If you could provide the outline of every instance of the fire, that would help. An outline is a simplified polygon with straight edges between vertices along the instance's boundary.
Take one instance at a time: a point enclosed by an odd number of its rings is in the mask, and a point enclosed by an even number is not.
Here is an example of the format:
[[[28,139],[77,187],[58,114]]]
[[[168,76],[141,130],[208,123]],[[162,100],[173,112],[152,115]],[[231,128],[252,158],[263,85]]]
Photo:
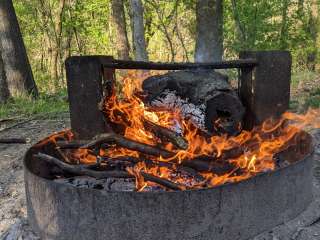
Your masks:
[[[131,175],[135,176],[137,191],[142,191],[149,187],[158,185],[147,180],[139,173],[144,172],[162,178],[167,179],[188,189],[200,188],[204,186],[211,187],[230,182],[235,182],[243,180],[262,172],[270,171],[276,168],[275,156],[289,147],[299,143],[299,137],[302,129],[320,128],[320,117],[319,110],[310,110],[305,116],[287,112],[278,120],[270,119],[250,131],[243,131],[237,136],[230,137],[226,135],[207,137],[187,119],[182,119],[179,109],[156,109],[146,106],[140,93],[142,81],[149,76],[148,73],[139,74],[130,71],[127,76],[123,78],[122,84],[123,88],[121,94],[114,93],[105,103],[105,112],[107,119],[119,126],[118,132],[125,137],[132,140],[154,146],[158,146],[161,141],[157,136],[146,128],[144,124],[145,119],[165,128],[172,129],[177,125],[181,128],[183,137],[188,141],[188,148],[184,150],[178,149],[170,143],[161,143],[161,147],[166,150],[174,152],[174,156],[169,158],[159,157],[149,157],[149,160],[160,163],[173,164],[169,165],[150,165],[142,161],[126,169]],[[233,167],[229,171],[220,173],[213,167],[207,171],[200,171],[199,174],[202,179],[196,181],[194,176],[188,176],[188,174],[178,174],[177,164],[183,163],[187,161],[197,161],[200,159],[204,159],[212,164],[222,164],[227,163]],[[143,157],[139,152],[116,146],[111,146],[106,149],[101,149],[98,155],[102,157],[113,158],[128,156],[139,158]],[[80,163],[94,163],[97,157],[88,150],[84,149],[74,150],[73,157],[80,159]]]

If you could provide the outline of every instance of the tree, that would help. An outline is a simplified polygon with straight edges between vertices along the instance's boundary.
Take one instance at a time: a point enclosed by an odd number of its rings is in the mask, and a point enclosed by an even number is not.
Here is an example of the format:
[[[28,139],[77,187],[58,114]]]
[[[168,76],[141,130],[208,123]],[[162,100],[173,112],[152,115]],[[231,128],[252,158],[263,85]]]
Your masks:
[[[311,45],[313,46],[310,46],[311,50],[309,50],[307,57],[307,63],[309,70],[314,71],[315,71],[316,65],[316,61],[318,50],[317,42],[318,43],[319,23],[318,8],[318,4],[317,0],[312,0],[311,3],[311,8],[310,8],[308,25],[307,29],[309,34],[311,38]]]
[[[12,0],[0,0],[0,38],[1,54],[7,79],[8,87],[11,95],[14,96],[28,95],[31,94],[35,97],[39,94],[34,80],[31,68],[29,62],[18,22],[13,5]]]
[[[128,38],[127,34],[125,17],[124,6],[123,0],[113,0],[111,1],[112,7],[112,17],[116,32],[116,39],[117,43],[116,44],[117,48],[117,52],[118,58],[128,60],[129,58],[129,52],[130,50]]]
[[[282,3],[282,21],[280,35],[280,48],[284,50],[287,50],[288,46],[287,39],[288,41],[288,16],[289,0],[283,0]]]
[[[198,0],[196,4],[197,33],[196,39],[195,56],[195,62],[204,62],[221,61],[223,53],[223,7],[222,0]]]
[[[0,102],[1,104],[6,102],[10,95],[7,83],[7,81],[4,66],[1,55],[0,53]],[[1,50],[0,52],[1,54]]]
[[[146,48],[145,36],[144,25],[143,17],[144,15],[144,11],[143,6],[141,0],[130,0],[131,10],[131,24],[132,30],[133,46],[135,58],[138,61],[148,61],[148,56]]]

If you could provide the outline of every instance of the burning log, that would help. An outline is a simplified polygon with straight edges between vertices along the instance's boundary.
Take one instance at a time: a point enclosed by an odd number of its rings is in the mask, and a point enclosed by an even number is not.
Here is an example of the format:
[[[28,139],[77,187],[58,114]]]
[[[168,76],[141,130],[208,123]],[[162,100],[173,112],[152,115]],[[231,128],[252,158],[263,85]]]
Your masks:
[[[232,171],[235,167],[228,162],[212,161],[208,161],[196,159],[190,159],[192,160],[187,160],[182,162],[181,165],[184,166],[191,168],[199,172],[211,172],[218,175],[223,175],[227,173]]]
[[[148,120],[144,119],[143,122],[146,129],[150,131],[162,140],[165,141],[171,142],[173,145],[180,149],[186,150],[188,147],[188,143],[186,139],[185,139],[179,134],[171,130],[164,127],[158,125]]]
[[[38,153],[33,155],[33,157],[43,160],[49,163],[57,166],[62,170],[69,173],[79,176],[87,176],[94,177],[98,179],[107,178],[128,178],[132,177],[130,174],[124,171],[99,171],[91,170],[89,166],[83,165],[74,165],[68,164],[56,158],[46,154],[40,153]]]
[[[142,171],[140,173],[143,178],[147,181],[153,182],[165,187],[172,190],[185,190],[186,188],[186,187],[179,184],[177,184],[169,180],[162,178],[146,173]]]
[[[163,75],[153,76],[146,79],[143,83],[143,89],[147,94],[147,100],[150,104],[163,107],[178,108],[182,110],[182,114],[195,120],[197,126],[213,133],[227,133],[231,135],[237,133],[241,130],[242,121],[245,111],[241,101],[228,82],[227,77],[219,73],[213,71],[203,70],[194,71],[193,69],[188,71],[182,71],[170,72]],[[166,97],[173,94],[182,99],[175,100],[170,97],[166,102]],[[194,108],[193,112],[188,108]],[[184,99],[188,101],[180,101]]]
[[[164,149],[161,149],[154,146],[149,145],[132,140],[126,138],[120,135],[113,133],[104,133],[106,134],[97,135],[93,140],[82,146],[82,148],[90,148],[94,147],[99,146],[106,143],[112,144],[132,150],[137,151],[144,154],[155,156],[161,156],[165,158],[169,158],[175,155],[175,154]]]
[[[112,158],[104,157],[100,160],[107,164],[107,168],[113,168],[117,169],[124,170],[128,167],[131,167],[137,163],[143,161],[143,159],[142,158],[138,158],[126,156],[122,156],[124,157],[120,157]]]

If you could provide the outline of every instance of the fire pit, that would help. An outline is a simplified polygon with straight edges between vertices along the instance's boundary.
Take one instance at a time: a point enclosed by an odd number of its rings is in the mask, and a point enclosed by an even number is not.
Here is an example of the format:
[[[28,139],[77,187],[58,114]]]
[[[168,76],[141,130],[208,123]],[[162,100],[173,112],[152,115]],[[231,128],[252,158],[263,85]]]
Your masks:
[[[170,64],[135,62],[114,60],[110,57],[72,57],[66,63],[72,130],[56,133],[32,147],[25,156],[25,180],[29,223],[42,239],[241,239],[246,239],[295,217],[305,209],[312,200],[311,173],[312,163],[312,138],[302,128],[310,124],[317,115],[311,111],[306,117],[284,112],[288,109],[291,63],[290,53],[274,52],[247,52],[241,54],[241,60],[207,64]],[[131,82],[138,83],[135,74],[125,78],[122,95],[115,92],[115,69],[184,70],[180,72],[145,77],[145,72],[140,74],[139,79],[144,79],[142,91],[136,91]],[[238,95],[230,88],[222,75],[208,69],[237,68],[241,70]],[[192,79],[201,76],[195,84]],[[186,80],[191,74],[191,81]],[[214,78],[215,84],[209,82]],[[189,91],[191,85],[195,90]]]

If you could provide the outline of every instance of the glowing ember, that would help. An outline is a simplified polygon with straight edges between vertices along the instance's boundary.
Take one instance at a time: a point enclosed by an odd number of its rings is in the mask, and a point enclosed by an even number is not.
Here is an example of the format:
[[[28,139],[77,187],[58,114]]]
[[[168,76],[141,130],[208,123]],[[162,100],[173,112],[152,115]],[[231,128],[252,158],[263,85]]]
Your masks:
[[[97,162],[97,156],[102,159],[111,159],[121,157],[133,157],[146,160],[126,167],[126,171],[135,177],[137,190],[142,191],[148,186],[154,186],[158,184],[147,180],[141,173],[146,173],[172,182],[178,185],[182,190],[216,186],[224,183],[241,181],[262,172],[276,169],[275,155],[294,145],[298,145],[301,138],[301,130],[307,130],[320,127],[320,117],[319,110],[309,110],[305,116],[287,112],[278,120],[267,120],[260,126],[255,127],[252,131],[242,131],[238,136],[228,137],[227,135],[206,137],[190,120],[182,118],[179,109],[157,109],[146,106],[137,93],[141,90],[141,83],[146,76],[140,75],[138,79],[136,72],[129,72],[128,76],[123,79],[123,90],[121,94],[113,94],[105,103],[105,110],[106,118],[121,128],[114,130],[126,138],[142,143],[161,148],[174,153],[171,157],[167,158],[160,156],[148,156],[136,151],[114,145],[102,146],[98,152],[86,149],[69,150],[67,156],[71,159],[78,159],[79,163],[90,164]],[[178,125],[182,135],[188,142],[188,147],[184,150],[179,149],[169,142],[164,141],[144,125],[145,120],[151,121],[159,126],[169,129],[176,129]],[[197,170],[198,176],[180,171],[179,167],[195,166],[195,163],[199,165]],[[50,137],[50,141],[61,136]],[[66,139],[71,140],[70,132]],[[149,164],[148,160],[152,163],[164,163],[162,164]]]

